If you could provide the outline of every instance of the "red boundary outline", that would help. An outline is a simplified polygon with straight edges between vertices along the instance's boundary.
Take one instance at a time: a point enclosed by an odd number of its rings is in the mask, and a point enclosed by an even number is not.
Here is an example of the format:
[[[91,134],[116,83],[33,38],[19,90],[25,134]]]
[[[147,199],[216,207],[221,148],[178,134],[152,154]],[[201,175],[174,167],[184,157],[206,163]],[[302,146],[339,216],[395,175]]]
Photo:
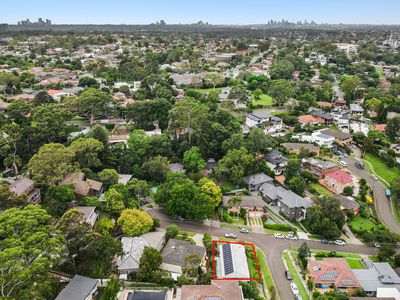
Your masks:
[[[228,241],[216,240],[212,240],[212,279],[215,280],[237,280],[250,281],[254,281],[252,280],[258,281],[262,280],[261,270],[260,269],[257,256],[256,254],[256,250],[254,244],[250,243],[242,242]],[[215,256],[215,244],[218,244],[216,243],[225,244],[239,244],[245,246],[250,246],[252,249],[254,257],[256,264],[257,272],[259,276],[258,278],[217,278],[216,273],[216,268],[215,263],[216,265]]]

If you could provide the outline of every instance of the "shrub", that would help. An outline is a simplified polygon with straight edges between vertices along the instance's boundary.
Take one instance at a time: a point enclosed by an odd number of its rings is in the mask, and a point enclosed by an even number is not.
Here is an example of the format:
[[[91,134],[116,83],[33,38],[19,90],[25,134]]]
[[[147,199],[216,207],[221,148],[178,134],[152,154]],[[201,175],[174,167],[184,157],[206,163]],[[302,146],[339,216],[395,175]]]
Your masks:
[[[282,231],[294,231],[296,234],[297,229],[287,224],[265,224],[264,222],[264,228],[273,230]]]

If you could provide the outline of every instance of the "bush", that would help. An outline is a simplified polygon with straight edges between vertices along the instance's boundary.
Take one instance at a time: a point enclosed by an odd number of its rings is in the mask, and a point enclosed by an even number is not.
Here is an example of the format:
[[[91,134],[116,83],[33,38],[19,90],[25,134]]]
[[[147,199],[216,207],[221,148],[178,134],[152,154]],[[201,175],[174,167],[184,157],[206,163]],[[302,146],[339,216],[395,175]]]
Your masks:
[[[224,221],[228,223],[233,223],[233,218],[228,214],[224,214]]]
[[[179,232],[179,228],[178,226],[174,224],[171,224],[166,227],[166,235],[168,239],[172,239],[176,237],[177,236]]]
[[[264,228],[279,231],[293,231],[295,234],[297,231],[297,229],[287,224],[265,224],[264,222]]]

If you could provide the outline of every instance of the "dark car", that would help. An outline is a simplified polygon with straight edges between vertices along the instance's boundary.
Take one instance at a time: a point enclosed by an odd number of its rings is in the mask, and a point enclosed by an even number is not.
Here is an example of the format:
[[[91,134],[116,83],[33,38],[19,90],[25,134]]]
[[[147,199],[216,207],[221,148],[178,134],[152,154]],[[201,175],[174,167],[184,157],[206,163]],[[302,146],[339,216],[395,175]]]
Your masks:
[[[365,169],[365,167],[363,163],[359,162],[358,164],[357,162],[357,167],[361,169]]]
[[[325,239],[324,239],[320,241],[322,242],[321,243],[325,244],[329,244],[329,241]]]
[[[285,275],[288,280],[292,280],[292,276],[290,272],[287,270],[285,271]]]

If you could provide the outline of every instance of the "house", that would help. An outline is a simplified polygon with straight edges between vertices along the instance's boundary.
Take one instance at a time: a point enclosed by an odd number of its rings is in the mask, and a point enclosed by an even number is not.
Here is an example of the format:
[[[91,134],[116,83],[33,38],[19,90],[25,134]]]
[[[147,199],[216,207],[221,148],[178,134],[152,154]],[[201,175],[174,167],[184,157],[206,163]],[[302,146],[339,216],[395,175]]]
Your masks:
[[[98,280],[83,276],[79,275],[75,275],[72,279],[68,284],[60,293],[54,300],[94,300],[97,294],[98,284]]]
[[[203,85],[203,81],[199,74],[172,74],[171,77],[173,81],[176,86],[193,86],[197,88],[201,88]]]
[[[184,266],[186,257],[191,254],[196,254],[200,257],[201,261],[200,266],[204,264],[206,253],[206,249],[203,247],[193,245],[187,241],[174,239],[170,239],[165,246],[161,252],[161,255],[163,259],[160,269],[165,270],[171,273],[171,276],[175,279],[182,274],[182,267]]]
[[[330,290],[335,289],[348,292],[350,294],[355,294],[361,286],[357,278],[354,274],[352,269],[349,266],[346,260],[342,258],[326,258],[320,261],[309,260],[307,268],[307,276],[313,283],[314,288],[323,293]]]
[[[127,174],[118,174],[118,183],[120,184],[127,185],[131,179],[132,179],[133,175]]]
[[[221,243],[218,245],[219,255],[216,260],[216,273],[218,278],[229,279],[249,279],[250,275],[245,246],[241,244],[225,243]]]
[[[186,170],[182,164],[178,163],[171,163],[169,166],[171,172],[179,173],[183,173],[183,175],[186,171]]]
[[[228,281],[212,280],[210,285],[183,285],[177,292],[177,296],[177,300],[218,300],[244,300],[242,289],[238,281]],[[178,298],[179,294],[181,298]]]
[[[263,173],[260,173],[245,177],[245,179],[248,185],[248,188],[250,192],[257,191],[261,188],[260,187],[263,183],[272,182],[273,180],[273,178]]]
[[[400,278],[390,265],[389,263],[381,262],[373,262],[371,268],[365,269],[353,270],[353,272],[358,281],[360,282],[361,286],[368,296],[377,296],[378,289],[383,288],[394,288],[400,291]]]
[[[281,175],[283,172],[284,167],[287,165],[288,161],[289,160],[284,157],[283,157],[281,152],[276,150],[274,150],[270,152],[265,156],[266,163],[267,161],[267,165],[273,172],[274,170],[275,175]]]
[[[303,159],[302,160],[302,165],[306,168],[312,173],[319,178],[323,178],[325,174],[330,172],[332,171],[339,170],[339,167],[335,164],[334,163],[313,158],[305,158]]]
[[[298,117],[298,120],[302,128],[306,127],[309,123],[309,125],[317,126],[325,123],[325,121],[321,118],[317,116],[318,117],[315,117],[311,115],[303,115]]]
[[[92,228],[93,228],[98,218],[98,213],[94,210],[96,210],[96,207],[94,206],[74,206],[73,209],[75,209],[82,213],[83,214],[83,218],[82,221],[84,221],[90,224]]]
[[[352,115],[355,115],[362,116],[364,112],[364,109],[358,104],[353,103],[351,104],[350,105],[350,111]]]
[[[35,188],[34,186],[34,182],[30,179],[26,178],[21,178],[12,182],[9,187],[10,191],[13,192],[19,196],[23,195],[26,196],[28,202],[35,204],[40,203],[41,199],[41,193],[39,188]]]
[[[280,185],[276,186],[273,183],[269,182],[268,183],[262,184],[260,188],[260,195],[267,201],[271,203],[271,205],[276,205],[281,213],[285,215],[288,219],[293,220],[301,220],[306,218],[306,212],[308,208],[312,206],[312,201],[308,199],[299,196],[293,192],[284,188]]]
[[[99,197],[101,194],[103,184],[101,182],[89,179],[88,180],[83,172],[74,172],[76,173],[71,173],[66,176],[59,185],[74,184],[74,192],[77,198],[88,197],[88,196]]]
[[[135,291],[131,291],[126,294],[126,297],[120,297],[119,300],[173,300],[172,291],[162,291],[142,290],[137,290]]]
[[[336,139],[332,136],[325,134],[320,131],[316,131],[309,135],[302,135],[300,138],[301,141],[315,143],[320,146],[325,146],[323,147],[331,148],[332,147],[335,140]]]
[[[228,207],[228,213],[240,213],[241,208],[245,209],[249,217],[260,217],[265,214],[264,213],[264,208],[266,204],[262,199],[260,196],[241,196],[241,202],[237,204],[230,204],[229,201],[232,197],[230,196],[223,196],[222,200],[224,206]]]
[[[117,258],[117,262],[116,262],[119,274],[121,279],[127,279],[128,275],[136,272],[139,268],[140,263],[140,259],[143,253],[145,247],[150,247],[154,248],[158,251],[161,251],[165,243],[166,238],[165,231],[161,231],[150,232],[138,237],[122,237],[121,241],[123,249],[124,254]]]
[[[279,118],[271,115],[270,113],[264,112],[253,112],[247,114],[246,117],[245,125],[250,128],[256,127],[263,128],[265,133],[269,134],[277,132],[282,131],[283,127],[283,124],[282,119]]]
[[[348,173],[344,171],[339,169],[339,170],[332,171],[325,174],[323,178],[319,180],[319,183],[324,186],[331,191],[336,194],[341,194],[346,186],[350,186],[353,185],[353,176]]]
[[[353,197],[341,195],[339,195],[335,198],[339,199],[341,208],[344,213],[346,214],[350,212],[355,213],[353,214],[358,214],[360,210],[360,206],[359,204]]]
[[[343,146],[351,145],[353,141],[352,136],[351,134],[342,132],[343,131],[331,129],[325,129],[327,130],[322,130],[321,133],[331,136],[335,138],[335,143],[336,143]]]
[[[303,143],[283,143],[281,145],[292,153],[296,154],[300,154],[302,151],[303,150],[309,151],[310,154],[314,154],[318,156],[320,151],[320,147],[313,144]]]
[[[328,126],[332,125],[334,120],[332,114],[324,112],[325,111],[319,110],[313,110],[312,112],[311,110],[311,115],[316,118],[322,119],[324,124]]]

